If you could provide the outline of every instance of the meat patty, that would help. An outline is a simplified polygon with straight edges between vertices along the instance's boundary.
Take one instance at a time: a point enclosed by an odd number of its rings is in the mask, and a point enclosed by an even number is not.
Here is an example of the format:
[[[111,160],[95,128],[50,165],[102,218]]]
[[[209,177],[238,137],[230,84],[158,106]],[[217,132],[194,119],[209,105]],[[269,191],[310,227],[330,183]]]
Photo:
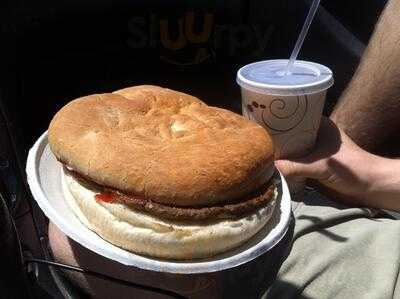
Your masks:
[[[261,188],[239,200],[225,204],[202,207],[175,207],[155,202],[150,199],[130,194],[125,194],[115,189],[106,186],[102,186],[92,181],[81,174],[74,171],[69,170],[65,168],[65,171],[71,173],[81,183],[90,188],[100,192],[97,199],[100,200],[105,197],[107,202],[115,202],[122,203],[129,207],[142,212],[164,219],[179,221],[210,221],[239,218],[251,213],[260,208],[267,205],[274,199],[274,193],[276,189],[276,185],[273,178]]]

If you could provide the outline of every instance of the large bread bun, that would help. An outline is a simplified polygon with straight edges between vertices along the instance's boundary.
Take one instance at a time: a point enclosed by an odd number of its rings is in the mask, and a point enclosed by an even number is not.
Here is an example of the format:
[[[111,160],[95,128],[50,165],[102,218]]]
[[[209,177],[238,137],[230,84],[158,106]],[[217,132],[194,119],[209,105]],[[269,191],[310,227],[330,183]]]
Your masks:
[[[178,206],[202,206],[225,202],[239,198],[266,183],[272,174],[273,164],[273,145],[270,137],[262,127],[238,115],[226,110],[208,106],[196,98],[176,91],[154,86],[137,86],[106,94],[96,94],[74,100],[61,109],[52,120],[49,129],[49,141],[51,149],[58,159],[79,173],[102,185],[118,189],[124,192],[146,197],[156,202]]]

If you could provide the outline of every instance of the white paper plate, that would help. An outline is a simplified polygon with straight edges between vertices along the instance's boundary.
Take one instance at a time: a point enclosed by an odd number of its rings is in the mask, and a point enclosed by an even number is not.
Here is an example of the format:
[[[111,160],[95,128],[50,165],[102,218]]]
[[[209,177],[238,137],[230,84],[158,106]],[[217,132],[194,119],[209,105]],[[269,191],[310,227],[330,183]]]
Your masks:
[[[70,238],[98,254],[123,264],[135,266],[143,269],[162,272],[187,274],[215,272],[241,265],[254,259],[269,250],[281,240],[288,229],[290,218],[291,207],[290,196],[287,185],[282,175],[280,174],[281,183],[279,187],[279,195],[274,213],[268,224],[255,236],[245,244],[235,249],[208,259],[180,262],[151,258],[132,253],[115,246],[104,240],[81,223],[66,203],[62,192],[61,177],[62,166],[49,149],[46,131],[37,141],[29,152],[26,169],[30,188],[33,196],[44,213],[63,232]]]

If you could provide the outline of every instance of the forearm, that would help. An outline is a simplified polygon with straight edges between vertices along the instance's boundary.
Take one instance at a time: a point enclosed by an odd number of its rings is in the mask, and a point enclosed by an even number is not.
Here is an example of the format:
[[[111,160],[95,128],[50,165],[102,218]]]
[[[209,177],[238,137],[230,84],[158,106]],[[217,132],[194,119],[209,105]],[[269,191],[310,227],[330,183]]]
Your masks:
[[[366,161],[366,165],[369,169],[369,173],[368,178],[369,182],[365,197],[365,204],[369,206],[389,210],[400,211],[400,159],[391,159],[374,156],[370,161]]]
[[[331,116],[335,123],[340,127],[358,144],[364,148],[373,149],[395,130],[400,127],[400,13],[400,0],[389,0],[386,8],[383,12],[367,49],[356,73],[345,92],[344,92]]]

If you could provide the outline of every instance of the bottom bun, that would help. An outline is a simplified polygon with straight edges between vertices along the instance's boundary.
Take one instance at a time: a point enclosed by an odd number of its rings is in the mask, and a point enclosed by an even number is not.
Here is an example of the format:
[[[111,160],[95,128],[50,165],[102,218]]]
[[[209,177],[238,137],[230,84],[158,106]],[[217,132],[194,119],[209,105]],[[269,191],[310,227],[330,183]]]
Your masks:
[[[63,191],[68,204],[82,223],[95,232],[101,237],[112,244],[133,252],[154,257],[181,260],[209,257],[241,245],[257,233],[268,221],[273,213],[277,194],[275,190],[274,198],[268,205],[242,218],[231,220],[222,220],[204,223],[188,222],[176,222],[157,218],[130,208],[123,204],[103,202],[95,200],[96,190],[83,185],[70,174],[63,172]]]

